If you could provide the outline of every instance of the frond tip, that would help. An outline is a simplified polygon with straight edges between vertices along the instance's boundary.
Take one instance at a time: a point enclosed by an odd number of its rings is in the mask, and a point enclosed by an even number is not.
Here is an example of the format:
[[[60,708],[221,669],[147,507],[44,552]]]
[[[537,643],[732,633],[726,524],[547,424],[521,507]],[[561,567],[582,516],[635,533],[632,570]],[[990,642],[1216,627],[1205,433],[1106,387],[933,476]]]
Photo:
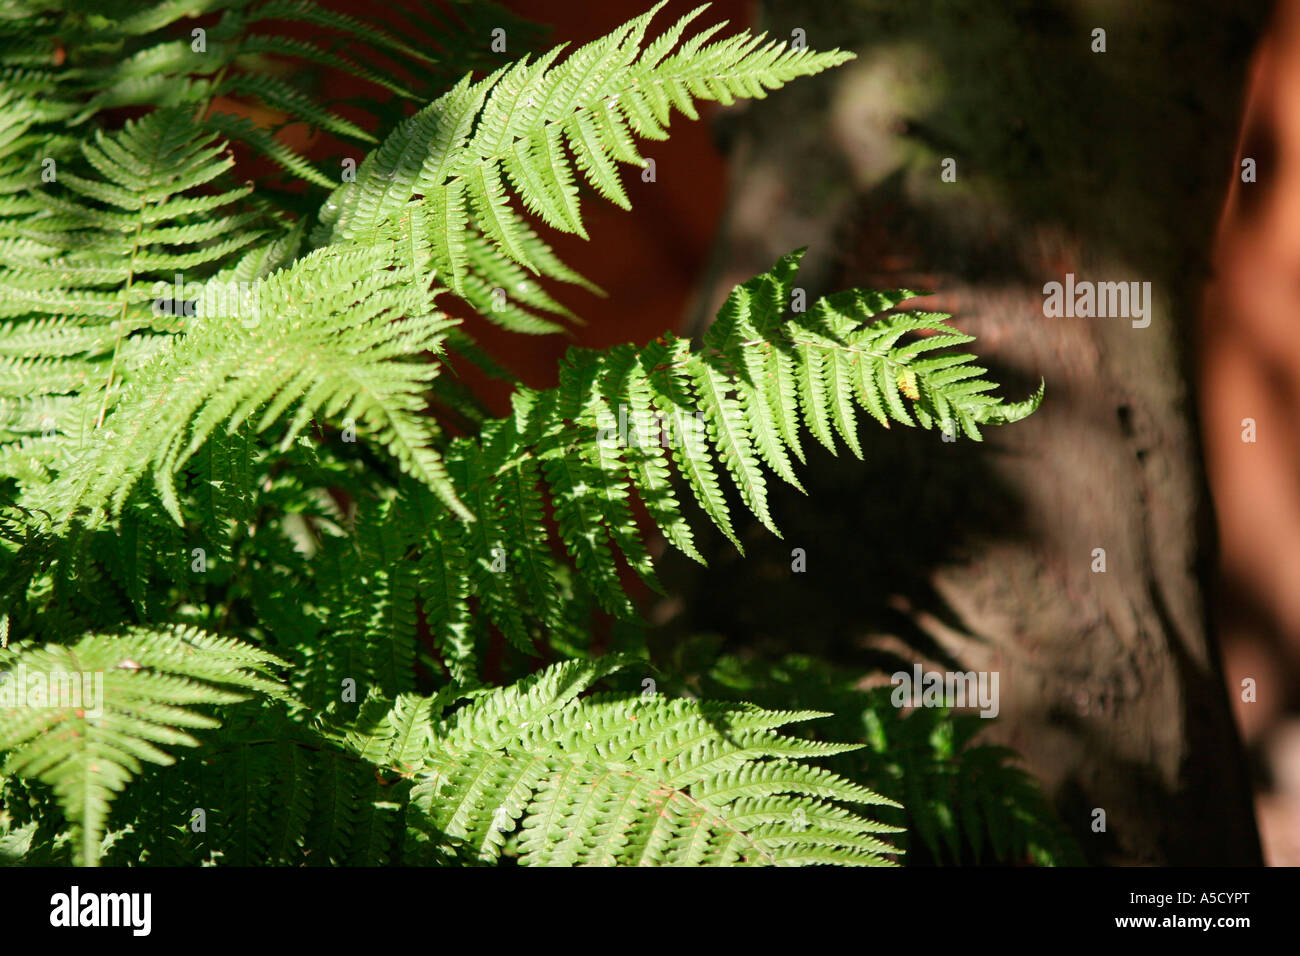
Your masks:
[[[560,60],[561,46],[533,61],[527,56],[475,83],[468,75],[456,87],[399,126],[358,169],[356,181],[338,187],[325,207],[318,242],[363,241],[414,202],[428,206],[433,261],[443,285],[474,301],[469,275],[485,273],[503,258],[537,273],[565,281],[577,280],[552,254],[510,200],[552,228],[586,237],[576,185],[580,175],[605,199],[630,210],[628,197],[619,179],[618,163],[645,166],[633,138],[665,139],[673,110],[697,120],[694,102],[759,98],[799,77],[813,75],[853,59],[853,53],[796,48],[746,32],[708,43],[723,23],[681,42],[686,27],[705,7],[686,14],[658,38],[645,45],[647,27],[663,4]]]

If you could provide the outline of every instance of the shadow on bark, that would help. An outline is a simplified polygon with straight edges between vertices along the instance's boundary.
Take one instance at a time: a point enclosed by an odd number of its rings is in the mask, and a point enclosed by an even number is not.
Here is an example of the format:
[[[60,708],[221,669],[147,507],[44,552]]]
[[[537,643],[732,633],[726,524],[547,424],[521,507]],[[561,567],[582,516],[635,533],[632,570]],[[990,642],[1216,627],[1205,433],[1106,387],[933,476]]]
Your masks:
[[[1203,597],[1214,548],[1187,371],[1193,326],[1217,210],[1230,175],[1242,76],[1266,11],[1263,4],[1102,5],[1079,2],[860,2],[829,5],[792,1],[767,3],[762,27],[781,38],[802,29],[810,46],[854,49],[859,60],[722,119],[720,131],[733,156],[728,212],[691,330],[698,332],[729,289],[798,246],[810,246],[802,276],[810,297],[847,286],[932,289],[940,294],[918,307],[951,312],[1014,400],[1047,380],[1045,405],[1025,423],[989,431],[985,444],[941,442],[939,434],[863,425],[865,464],[845,449],[834,459],[808,437],[807,499],[785,488],[771,502],[784,542],[749,528],[746,560],[712,540],[707,573],[670,562],[664,580],[684,604],[658,608],[666,644],[685,631],[715,631],[746,652],[817,652],[866,671],[923,658],[941,669],[1000,671],[1004,712],[992,734],[1023,753],[1093,862],[1160,864],[1259,864],[1260,855],[1244,761],[1228,709]],[[1151,282],[1147,327],[1122,318],[1046,318],[1042,285],[1070,273],[1082,280]],[[807,572],[792,572],[792,548],[807,549]],[[942,179],[943,160],[955,159],[956,182]],[[1106,29],[1106,52],[1093,52],[1096,28]],[[1106,810],[1107,832],[1092,830],[1096,809]]]

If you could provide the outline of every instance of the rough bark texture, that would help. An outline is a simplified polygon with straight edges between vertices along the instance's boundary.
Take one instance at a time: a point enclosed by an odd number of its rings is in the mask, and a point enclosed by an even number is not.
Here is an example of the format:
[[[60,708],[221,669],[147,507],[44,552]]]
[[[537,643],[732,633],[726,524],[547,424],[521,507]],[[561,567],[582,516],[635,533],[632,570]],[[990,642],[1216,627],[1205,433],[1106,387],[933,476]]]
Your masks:
[[[811,47],[856,49],[858,61],[726,118],[720,129],[733,154],[731,198],[699,316],[710,315],[726,291],[794,247],[809,246],[803,278],[810,297],[844,286],[933,289],[923,307],[952,312],[1017,400],[1045,378],[1048,398],[1031,420],[991,432],[983,445],[898,428],[870,431],[865,464],[813,450],[806,498],[782,492],[772,508],[786,540],[751,533],[748,560],[716,542],[707,577],[677,567],[668,589],[684,601],[662,613],[684,629],[718,631],[749,647],[819,650],[865,667],[918,653],[942,668],[999,671],[1002,712],[991,733],[1020,751],[1045,784],[1091,861],[1112,863],[1251,864],[1260,860],[1246,775],[1201,597],[1209,527],[1185,353],[1218,205],[1231,172],[1241,80],[1262,11],[1202,0],[1168,3],[862,1],[841,3],[769,2],[761,26],[782,37],[803,29]],[[1151,282],[1151,325],[1137,329],[1126,318],[1045,318],[1043,286],[1071,271],[1079,280]],[[807,549],[807,573],[791,573],[790,549]],[[957,182],[941,181],[942,160],[955,158]],[[1106,52],[1092,52],[1098,27],[1105,29]],[[1095,549],[1105,549],[1105,572],[1094,571]],[[1095,810],[1105,810],[1105,832],[1094,832]]]

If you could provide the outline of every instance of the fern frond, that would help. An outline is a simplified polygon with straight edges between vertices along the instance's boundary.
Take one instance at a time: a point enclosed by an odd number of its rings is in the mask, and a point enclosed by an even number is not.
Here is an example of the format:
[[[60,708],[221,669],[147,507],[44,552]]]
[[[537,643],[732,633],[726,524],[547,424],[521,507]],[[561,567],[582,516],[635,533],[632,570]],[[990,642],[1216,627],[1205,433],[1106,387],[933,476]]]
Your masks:
[[[800,252],[734,290],[698,349],[669,333],[640,350],[624,345],[604,353],[574,348],[565,357],[558,388],[540,393],[523,388],[514,395],[514,416],[484,424],[477,439],[456,439],[446,452],[453,483],[480,520],[470,531],[439,524],[427,546],[443,549],[454,539],[453,562],[437,570],[435,622],[461,605],[445,595],[476,594],[483,615],[523,650],[531,647],[530,626],[546,631],[559,626],[554,607],[537,596],[561,571],[541,539],[538,501],[549,497],[562,546],[582,582],[605,610],[625,618],[635,613],[621,583],[621,563],[656,588],[655,574],[632,510],[633,493],[668,541],[692,557],[700,556],[670,477],[674,469],[707,517],[740,548],[724,481],[731,483],[743,508],[776,534],[776,524],[768,508],[767,470],[798,486],[791,462],[803,454],[798,439],[800,424],[833,447],[833,430],[861,455],[856,409],[883,421],[930,428],[952,425],[979,439],[978,425],[1014,420],[1034,410],[1042,393],[1019,405],[1003,404],[970,356],[945,349],[972,341],[931,313],[885,312],[907,299],[908,293],[852,292],[821,299],[807,313],[787,314]],[[502,516],[519,511],[534,516],[521,526],[506,527]],[[456,635],[454,643],[464,649],[465,632],[459,610],[454,612]],[[816,384],[803,389],[788,388],[790,379]],[[915,331],[933,335],[903,341]],[[449,587],[446,574],[462,578]]]
[[[316,415],[354,419],[358,430],[392,453],[402,468],[427,485],[455,512],[468,514],[452,489],[435,446],[433,424],[419,413],[425,404],[422,395],[439,368],[418,356],[437,349],[450,320],[433,310],[429,291],[411,278],[411,264],[400,245],[392,242],[368,247],[321,250],[272,275],[254,282],[233,311],[201,318],[165,352],[132,374],[106,419],[60,467],[57,480],[37,493],[40,508],[67,517],[82,509],[119,511],[136,482],[151,473],[162,502],[180,524],[173,475],[220,426],[230,431],[247,421],[262,432],[294,408],[280,445],[285,449]],[[83,399],[87,411],[100,397],[93,393]]]
[[[955,713],[943,708],[896,708],[890,687],[860,688],[861,675],[806,655],[790,655],[774,661],[717,654],[716,641],[696,637],[678,649],[684,660],[697,656],[706,663],[700,670],[687,665],[680,679],[668,682],[669,692],[687,686],[713,700],[753,701],[761,705],[821,709],[836,715],[808,730],[817,739],[857,741],[865,747],[825,760],[825,767],[898,801],[903,809],[882,809],[881,820],[906,829],[898,839],[912,863],[1020,865],[1031,862],[1043,866],[1079,865],[1083,855],[1037,783],[1018,763],[1011,751],[978,740],[993,721],[968,713]]]
[[[897,851],[877,836],[893,831],[845,809],[839,804],[892,804],[869,790],[802,761],[846,749],[784,736],[774,728],[821,715],[814,712],[773,712],[751,707],[726,708],[684,700],[604,694],[578,699],[594,678],[626,662],[612,661],[561,663],[514,685],[484,694],[434,723],[440,705],[405,696],[355,730],[333,734],[349,750],[411,782],[412,809],[421,815],[411,823],[423,850],[437,858],[460,856],[487,862],[499,858],[508,841],[524,865],[791,865],[807,863],[886,865]],[[365,710],[375,711],[381,702],[373,699]]]
[[[9,698],[0,712],[0,751],[7,754],[2,772],[36,778],[52,787],[69,819],[79,827],[79,858],[84,865],[94,865],[111,800],[142,767],[142,763],[169,764],[174,760],[162,747],[194,747],[198,742],[189,731],[217,727],[219,722],[191,707],[238,702],[254,692],[273,697],[284,694],[273,670],[285,663],[257,648],[190,629],[135,629],[119,634],[92,634],[69,646],[11,646],[0,653],[10,678],[0,689]]]
[[[466,76],[456,87],[399,126],[359,168],[356,181],[338,187],[325,207],[318,242],[364,241],[415,201],[429,206],[434,265],[442,283],[461,296],[470,295],[466,236],[475,232],[510,259],[537,274],[571,282],[571,272],[548,256],[538,256],[529,226],[510,198],[554,229],[585,236],[576,186],[579,173],[604,197],[626,208],[629,204],[616,172],[617,163],[644,165],[632,136],[663,139],[673,109],[695,119],[694,100],[730,102],[737,98],[760,97],[798,77],[812,75],[851,59],[851,53],[786,49],[785,44],[743,32],[726,40],[705,43],[712,30],[678,46],[686,26],[700,10],[685,16],[659,38],[643,47],[648,23],[663,4],[559,61],[560,47],[532,62],[527,56],[477,82]]]
[[[1003,403],[945,316],[896,310],[911,293],[846,292],[789,315],[798,252],[734,291],[701,344],[668,334],[644,347],[568,351],[554,389],[526,389],[434,301],[450,291],[507,331],[546,335],[579,321],[542,283],[550,279],[600,291],[564,263],[542,236],[544,227],[585,237],[581,190],[629,205],[618,165],[646,165],[638,141],[664,139],[674,111],[695,119],[699,102],[753,98],[852,58],[709,28],[687,37],[697,9],[652,39],[651,11],[581,49],[524,55],[533,35],[497,5],[455,0],[394,12],[396,29],[304,0],[124,0],[44,6],[17,0],[0,11],[0,669],[103,681],[97,700],[14,698],[16,678],[0,688],[0,862],[323,865],[416,863],[761,864],[888,864],[904,850],[886,841],[893,794],[840,766],[862,750],[780,728],[827,715],[826,708],[589,692],[644,648],[630,576],[658,590],[646,516],[672,545],[700,561],[688,498],[738,547],[750,516],[777,534],[769,474],[798,487],[804,428],[824,445],[869,454],[857,417],[981,435],[978,427],[1021,419],[1042,399]],[[976,788],[958,812],[1015,853],[1022,793],[991,749],[967,760]],[[282,130],[297,122],[331,136],[362,159],[356,180],[297,149]],[[515,386],[509,415],[494,419],[468,381],[442,372],[461,358]],[[334,71],[361,78],[385,94],[346,113],[316,94]],[[249,150],[280,166],[265,189],[235,173]],[[507,25],[511,61],[480,41]],[[547,654],[572,658],[511,684]],[[908,794],[926,812],[931,774]]]
[[[293,175],[328,190],[338,183],[263,126],[241,121],[228,105],[236,97],[279,125],[303,121],[359,144],[372,141],[368,125],[387,127],[393,110],[381,100],[369,105],[370,120],[356,124],[314,94],[321,72],[358,78],[405,101],[426,101],[449,79],[484,62],[477,45],[465,41],[488,15],[496,26],[510,27],[515,43],[530,44],[536,32],[496,4],[464,17],[447,17],[434,24],[413,17],[403,34],[307,0],[166,0],[129,0],[95,9],[94,43],[77,45],[75,68],[45,69],[65,56],[64,43],[87,28],[76,5],[52,10],[48,6],[9,5],[0,40],[0,63],[14,72],[0,76],[0,89],[41,94],[47,117],[89,126],[107,111],[127,107],[175,109],[195,118],[209,133],[217,133],[275,161]],[[194,20],[212,12],[219,14],[215,22]],[[452,0],[453,6],[466,12],[468,0]],[[5,43],[5,34],[21,38],[19,44]],[[381,70],[366,65],[380,61],[386,66]]]
[[[85,427],[78,414],[97,423],[114,390],[163,348],[186,297],[175,290],[193,287],[193,280],[210,275],[259,239],[252,216],[229,208],[251,192],[247,187],[211,190],[233,165],[229,157],[183,115],[161,110],[81,145],[86,175],[75,173],[71,162],[55,168],[55,180],[30,184],[27,193],[33,204],[12,216],[0,216],[0,229],[22,237],[0,242],[0,331],[0,413],[6,422],[4,440],[30,439],[30,451],[41,468],[49,465],[52,441]]]

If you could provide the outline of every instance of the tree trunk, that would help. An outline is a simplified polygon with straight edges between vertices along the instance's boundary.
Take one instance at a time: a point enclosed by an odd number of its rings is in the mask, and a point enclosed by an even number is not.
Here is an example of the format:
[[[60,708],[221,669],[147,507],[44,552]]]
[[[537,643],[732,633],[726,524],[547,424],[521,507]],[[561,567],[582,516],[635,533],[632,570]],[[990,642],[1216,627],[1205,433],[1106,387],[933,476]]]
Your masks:
[[[779,38],[806,36],[808,46],[854,49],[860,59],[720,122],[732,154],[730,202],[698,314],[711,316],[728,289],[797,246],[810,246],[801,277],[810,297],[849,286],[935,290],[919,307],[950,312],[1016,400],[1046,380],[1046,401],[1030,420],[988,432],[985,444],[944,442],[938,433],[871,427],[864,463],[812,452],[805,498],[782,491],[772,504],[785,541],[754,534],[748,560],[716,542],[707,577],[677,567],[669,592],[684,595],[683,628],[715,630],[753,647],[822,651],[864,667],[917,654],[941,668],[999,672],[1002,712],[989,733],[1022,753],[1093,862],[1148,864],[1259,864],[1249,785],[1201,595],[1211,529],[1188,377],[1187,349],[1218,206],[1231,175],[1241,79],[1264,11],[1205,0],[1168,4],[860,0],[831,4],[790,1],[766,3],[763,27]],[[1069,274],[1079,282],[1150,282],[1145,318],[1046,317],[1044,285]],[[791,572],[790,549],[807,551],[807,573]]]

